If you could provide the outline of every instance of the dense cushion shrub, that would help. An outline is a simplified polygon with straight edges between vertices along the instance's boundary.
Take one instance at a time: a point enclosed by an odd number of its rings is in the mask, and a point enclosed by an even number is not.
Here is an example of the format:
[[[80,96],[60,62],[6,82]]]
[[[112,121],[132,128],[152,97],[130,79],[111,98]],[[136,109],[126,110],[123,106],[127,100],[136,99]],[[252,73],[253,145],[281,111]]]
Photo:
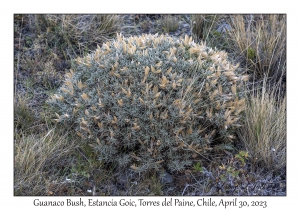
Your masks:
[[[117,164],[121,166],[129,166],[138,172],[166,167],[171,171],[180,171],[192,165],[195,158],[200,158],[218,145],[231,142],[234,138],[234,130],[238,125],[239,116],[245,105],[245,101],[241,89],[243,80],[247,80],[247,76],[239,73],[238,65],[234,65],[229,62],[225,52],[211,49],[203,43],[198,44],[188,37],[178,39],[168,36],[156,34],[125,38],[118,34],[116,40],[104,44],[92,53],[85,57],[76,59],[73,69],[67,74],[63,85],[52,97],[49,102],[57,111],[55,121],[74,127],[74,131],[83,141],[92,144],[99,157],[100,162]]]

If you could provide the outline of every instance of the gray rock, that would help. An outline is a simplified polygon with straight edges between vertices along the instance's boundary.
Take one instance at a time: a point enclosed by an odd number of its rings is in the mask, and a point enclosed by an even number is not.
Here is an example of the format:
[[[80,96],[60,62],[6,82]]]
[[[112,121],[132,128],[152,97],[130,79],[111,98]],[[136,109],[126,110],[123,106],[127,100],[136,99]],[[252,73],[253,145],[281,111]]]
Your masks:
[[[231,30],[231,26],[230,25],[226,23],[222,23],[218,28],[217,31],[221,33],[224,33]]]
[[[162,184],[169,184],[173,182],[174,180],[172,176],[165,170],[164,170],[161,175],[161,180],[160,180]]]
[[[190,25],[186,23],[185,23],[181,26],[185,28],[190,28]]]
[[[121,173],[117,178],[117,180],[118,184],[122,186],[126,186],[128,182],[128,177],[126,173]]]
[[[116,181],[120,186],[125,187],[133,181],[131,180],[136,180],[138,174],[134,172],[134,171],[129,168],[121,168],[118,172],[118,176],[116,177]]]

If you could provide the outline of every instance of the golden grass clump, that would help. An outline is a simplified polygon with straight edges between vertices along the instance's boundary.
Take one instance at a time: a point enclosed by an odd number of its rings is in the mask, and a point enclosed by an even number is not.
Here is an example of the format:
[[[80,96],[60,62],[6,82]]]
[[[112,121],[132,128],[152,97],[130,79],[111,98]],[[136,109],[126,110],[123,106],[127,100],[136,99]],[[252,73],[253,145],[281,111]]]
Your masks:
[[[65,157],[69,154],[73,147],[74,142],[69,142],[67,138],[67,134],[63,135],[54,128],[53,128],[42,134],[38,135],[33,135],[35,134],[20,137],[20,136],[15,139],[14,146],[14,195],[46,195],[46,180],[49,180],[49,175],[54,175],[59,171],[55,171],[55,165]]]
[[[239,136],[250,156],[255,166],[257,164],[261,164],[268,169],[279,170],[286,166],[286,97],[280,98],[277,97],[274,91],[270,91],[266,89],[265,83],[261,91],[252,94],[248,99],[246,105],[244,125],[239,130]]]

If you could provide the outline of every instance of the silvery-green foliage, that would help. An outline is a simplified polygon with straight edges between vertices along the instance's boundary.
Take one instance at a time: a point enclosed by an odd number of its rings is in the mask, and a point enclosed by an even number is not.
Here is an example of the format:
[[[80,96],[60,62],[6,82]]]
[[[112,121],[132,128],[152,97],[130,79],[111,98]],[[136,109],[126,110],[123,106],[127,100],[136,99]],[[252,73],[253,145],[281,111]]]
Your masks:
[[[212,142],[227,143],[234,139],[233,131],[238,125],[239,113],[244,109],[245,101],[240,90],[242,82],[247,80],[247,75],[239,74],[238,65],[234,66],[228,61],[226,52],[216,51],[202,44],[195,43],[188,37],[178,39],[168,36],[148,35],[126,38],[119,35],[116,40],[104,44],[91,54],[83,58],[77,58],[73,70],[66,74],[65,81],[61,88],[50,98],[49,103],[58,110],[56,122],[68,124],[75,124],[75,131],[83,140],[92,144],[99,155],[99,160],[108,163],[116,163],[121,166],[130,165],[132,169],[141,172],[166,166],[172,171],[180,171],[192,165],[194,158],[200,157],[213,149]]]

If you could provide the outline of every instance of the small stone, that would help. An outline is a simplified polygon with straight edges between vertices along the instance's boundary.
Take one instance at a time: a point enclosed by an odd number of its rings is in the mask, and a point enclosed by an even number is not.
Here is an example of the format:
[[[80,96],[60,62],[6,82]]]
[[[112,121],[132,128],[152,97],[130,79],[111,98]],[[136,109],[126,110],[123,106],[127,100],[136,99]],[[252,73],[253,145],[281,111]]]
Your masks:
[[[128,178],[126,174],[123,173],[121,174],[117,177],[117,181],[119,185],[124,186],[126,186],[128,181]]]
[[[173,178],[165,169],[162,173],[161,178],[161,183],[164,184],[169,184],[173,182]]]
[[[190,25],[186,23],[185,23],[181,26],[185,28],[190,28]]]
[[[221,33],[224,33],[231,30],[231,26],[229,24],[225,23],[222,24],[218,27],[217,31]]]

